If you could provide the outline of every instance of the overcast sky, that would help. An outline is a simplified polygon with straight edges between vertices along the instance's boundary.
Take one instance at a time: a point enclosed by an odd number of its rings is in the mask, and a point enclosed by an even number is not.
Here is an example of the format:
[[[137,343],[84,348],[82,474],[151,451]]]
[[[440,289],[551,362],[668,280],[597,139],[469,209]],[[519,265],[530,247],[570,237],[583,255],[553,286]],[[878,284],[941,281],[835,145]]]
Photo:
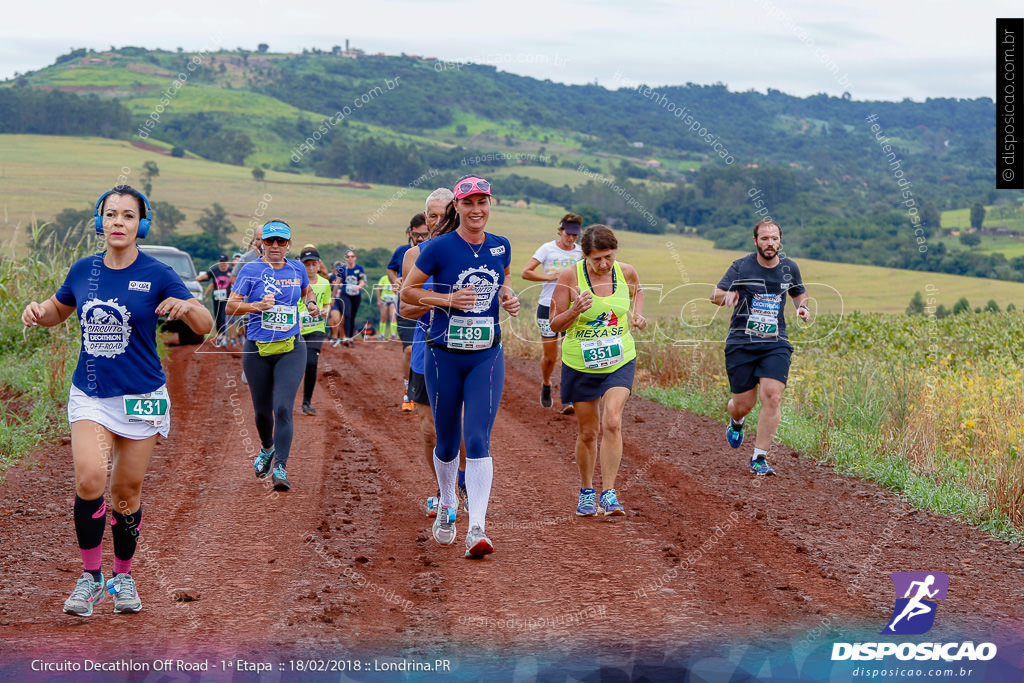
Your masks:
[[[120,4],[121,14],[78,0],[7,3],[0,29],[0,79],[43,67],[74,46],[106,50],[112,45],[194,50],[216,47],[253,49],[263,41],[276,53],[349,43],[370,53],[411,54],[494,64],[502,70],[563,83],[597,83],[610,88],[641,82],[651,85],[722,82],[735,91],[776,89],[799,96],[850,93],[854,99],[922,100],[928,97],[994,97],[995,17],[1024,16],[1024,2],[941,0],[937,2],[876,0],[836,4],[810,0],[721,0],[714,2],[647,0],[524,0],[497,4],[461,1],[373,0],[326,3],[225,0],[201,5],[138,3]]]

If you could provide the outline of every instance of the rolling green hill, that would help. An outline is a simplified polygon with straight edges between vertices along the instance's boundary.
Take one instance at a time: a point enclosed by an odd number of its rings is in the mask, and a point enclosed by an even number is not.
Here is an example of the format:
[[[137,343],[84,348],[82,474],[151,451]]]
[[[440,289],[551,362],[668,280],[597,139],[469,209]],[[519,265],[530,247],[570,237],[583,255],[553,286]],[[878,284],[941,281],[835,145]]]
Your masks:
[[[421,210],[431,182],[415,189],[375,184],[367,190],[341,186],[335,181],[268,170],[264,183],[254,181],[247,168],[195,159],[158,157],[160,176],[154,180],[153,201],[168,201],[188,216],[182,233],[199,232],[193,221],[215,201],[224,206],[238,231],[233,236],[237,244],[251,220],[263,220],[254,215],[261,199],[270,205],[265,218],[278,217],[288,220],[295,228],[297,243],[343,242],[358,249],[392,248],[401,243],[409,217]],[[91,209],[96,197],[126,171],[130,181],[138,184],[138,169],[155,155],[126,141],[52,136],[0,135],[5,155],[0,167],[0,194],[3,198],[4,254],[23,255],[27,237],[26,227],[32,220],[47,221],[64,208]],[[949,307],[963,295],[976,307],[993,298],[1003,307],[1024,297],[1024,284],[800,259],[803,274],[822,312],[836,313],[854,310],[902,313],[915,290],[938,289],[938,301]],[[715,249],[710,241],[693,237],[620,233],[620,259],[637,266],[647,289],[647,312],[653,317],[691,319],[693,315],[704,318],[717,312],[706,300],[712,286],[742,252]],[[538,245],[555,237],[555,228],[564,208],[534,201],[529,208],[514,208],[505,203],[493,208],[489,230],[509,237],[513,245],[512,275],[525,300],[536,302],[536,291],[517,276]],[[382,217],[370,226],[368,219],[384,207]],[[453,178],[447,177],[436,184],[448,184]]]

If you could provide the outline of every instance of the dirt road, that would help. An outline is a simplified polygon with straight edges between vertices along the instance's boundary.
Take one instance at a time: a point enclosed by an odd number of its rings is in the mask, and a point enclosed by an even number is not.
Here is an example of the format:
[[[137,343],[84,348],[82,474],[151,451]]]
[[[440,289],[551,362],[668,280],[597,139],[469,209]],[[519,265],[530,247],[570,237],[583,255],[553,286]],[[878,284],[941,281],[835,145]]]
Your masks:
[[[109,600],[89,619],[70,618],[59,610],[81,569],[71,518],[73,483],[69,445],[45,445],[0,483],[0,541],[5,561],[0,580],[0,678],[25,670],[30,659],[125,659],[210,658],[210,680],[245,680],[235,660],[274,662],[273,675],[293,675],[289,658],[326,655],[346,661],[359,656],[415,661],[447,657],[465,680],[499,661],[523,675],[610,662],[661,665],[747,643],[796,642],[807,648],[829,647],[838,633],[859,629],[878,634],[894,607],[890,571],[943,571],[951,582],[930,639],[1024,633],[1024,552],[952,520],[914,510],[876,486],[848,479],[783,449],[772,461],[781,476],[759,480],[746,472],[746,452],[729,449],[720,424],[634,398],[627,405],[624,427],[625,451],[618,486],[626,517],[581,519],[574,516],[578,476],[573,456],[575,420],[539,407],[536,363],[509,357],[503,402],[492,440],[496,474],[487,524],[497,552],[478,562],[461,558],[466,516],[459,514],[457,544],[444,549],[432,540],[422,506],[435,489],[421,457],[414,415],[402,413],[398,343],[359,343],[354,349],[325,349],[315,400],[317,417],[296,416],[296,436],[289,468],[293,490],[277,495],[253,475],[250,462],[256,440],[248,388],[240,382],[240,354],[200,347],[174,347],[167,366],[173,403],[171,436],[159,444],[145,484],[143,536],[134,571],[145,607],[140,615],[112,615]],[[113,551],[107,535],[104,566],[109,571]]]

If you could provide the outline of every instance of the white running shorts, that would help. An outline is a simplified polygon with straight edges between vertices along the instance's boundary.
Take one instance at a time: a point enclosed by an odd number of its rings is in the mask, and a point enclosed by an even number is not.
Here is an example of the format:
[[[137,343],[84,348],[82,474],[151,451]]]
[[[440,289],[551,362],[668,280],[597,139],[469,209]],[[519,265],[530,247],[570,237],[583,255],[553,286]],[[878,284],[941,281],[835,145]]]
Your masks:
[[[141,440],[157,434],[167,438],[170,428],[170,408],[167,417],[159,427],[148,422],[142,421],[129,422],[125,413],[123,397],[98,398],[89,396],[72,384],[69,394],[67,409],[69,423],[85,420],[89,420],[97,423],[116,435],[135,440]]]

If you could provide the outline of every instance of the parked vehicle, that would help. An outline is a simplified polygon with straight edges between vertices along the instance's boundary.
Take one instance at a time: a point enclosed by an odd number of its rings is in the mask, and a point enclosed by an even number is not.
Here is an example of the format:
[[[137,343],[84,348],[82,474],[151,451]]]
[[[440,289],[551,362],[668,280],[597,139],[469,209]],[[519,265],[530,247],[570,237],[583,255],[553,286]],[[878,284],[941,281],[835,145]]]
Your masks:
[[[203,288],[197,280],[197,274],[191,256],[186,252],[170,246],[140,245],[139,250],[170,266],[181,278],[188,289],[198,300],[203,301]],[[162,329],[171,332],[177,332],[180,344],[197,344],[202,343],[204,337],[194,332],[181,320],[167,320],[161,317],[164,322]]]

